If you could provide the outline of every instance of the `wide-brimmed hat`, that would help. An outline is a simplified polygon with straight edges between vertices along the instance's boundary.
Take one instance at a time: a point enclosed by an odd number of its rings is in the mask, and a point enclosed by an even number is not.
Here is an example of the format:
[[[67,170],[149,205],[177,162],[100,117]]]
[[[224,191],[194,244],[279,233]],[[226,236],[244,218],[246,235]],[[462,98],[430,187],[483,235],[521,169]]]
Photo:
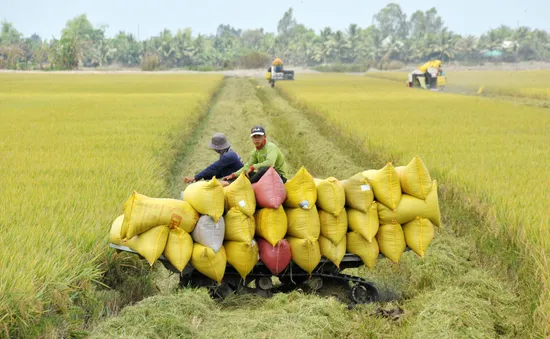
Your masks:
[[[208,146],[210,149],[219,150],[223,150],[231,146],[226,137],[225,134],[221,133],[215,133],[212,137],[211,141]]]

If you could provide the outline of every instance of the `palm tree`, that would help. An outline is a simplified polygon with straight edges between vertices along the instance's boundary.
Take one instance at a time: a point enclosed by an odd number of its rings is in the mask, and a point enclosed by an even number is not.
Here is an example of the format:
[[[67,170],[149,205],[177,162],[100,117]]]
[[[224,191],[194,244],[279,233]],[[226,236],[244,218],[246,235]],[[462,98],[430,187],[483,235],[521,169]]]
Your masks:
[[[176,52],[174,48],[172,38],[172,34],[170,30],[164,29],[160,34],[159,41],[159,45],[157,49],[161,59],[161,62],[170,67],[174,64],[174,59]]]
[[[444,28],[441,33],[437,36],[437,40],[432,44],[431,49],[431,54],[437,56],[441,61],[445,58],[449,59],[453,59],[455,55],[454,47],[456,43],[457,37],[454,33],[450,31],[446,28]]]
[[[333,38],[334,42],[335,56],[337,62],[342,62],[345,58],[347,54],[347,45],[346,47],[347,42],[345,37],[342,31],[339,30],[334,33]]]
[[[350,24],[347,30],[346,29],[347,41],[346,46],[347,50],[346,61],[353,63],[354,62],[359,59],[360,49],[360,41],[359,43],[361,29],[359,28],[357,24]]]
[[[457,39],[455,44],[454,49],[464,57],[468,60],[478,49],[478,41],[476,37],[472,35],[468,35],[468,36]]]
[[[193,43],[192,32],[190,28],[187,28],[183,31],[179,29],[173,40],[173,48],[175,49],[175,53],[176,65],[179,67],[192,64],[196,51],[195,47]]]
[[[329,62],[333,60],[336,52],[336,44],[334,40],[332,29],[330,27],[326,27],[320,31],[320,35],[322,62],[324,63]]]

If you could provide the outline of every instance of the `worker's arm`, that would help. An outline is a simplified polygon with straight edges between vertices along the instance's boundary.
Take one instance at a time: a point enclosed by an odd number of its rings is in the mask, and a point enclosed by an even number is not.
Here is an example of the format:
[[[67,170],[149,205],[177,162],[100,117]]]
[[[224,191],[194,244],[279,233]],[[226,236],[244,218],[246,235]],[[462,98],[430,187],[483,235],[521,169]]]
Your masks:
[[[268,149],[267,150],[266,160],[260,163],[254,163],[249,166],[254,168],[252,168],[253,171],[259,169],[259,168],[275,166],[273,165],[275,164],[278,154],[277,148],[273,147],[272,147]]]
[[[246,162],[242,168],[235,172],[231,175],[232,177],[236,177],[240,175],[243,171],[247,170],[256,160],[255,153],[257,152],[253,151],[249,157],[248,161]]]
[[[219,174],[224,168],[228,166],[231,160],[226,153],[226,154],[222,155],[219,160],[213,163],[206,168],[195,176],[195,181],[198,181],[202,179],[210,180],[213,176],[217,176],[219,180]]]

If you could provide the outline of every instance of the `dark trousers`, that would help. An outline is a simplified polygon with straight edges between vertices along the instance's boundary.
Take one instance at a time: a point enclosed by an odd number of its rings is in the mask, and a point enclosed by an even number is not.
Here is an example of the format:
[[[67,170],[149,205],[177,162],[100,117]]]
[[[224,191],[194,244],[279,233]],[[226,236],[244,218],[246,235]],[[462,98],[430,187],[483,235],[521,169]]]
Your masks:
[[[260,180],[261,177],[266,173],[269,168],[270,167],[263,167],[259,169],[254,171],[249,174],[249,179],[251,183],[255,183]],[[281,178],[284,184],[285,182],[286,184],[287,179],[277,172]]]

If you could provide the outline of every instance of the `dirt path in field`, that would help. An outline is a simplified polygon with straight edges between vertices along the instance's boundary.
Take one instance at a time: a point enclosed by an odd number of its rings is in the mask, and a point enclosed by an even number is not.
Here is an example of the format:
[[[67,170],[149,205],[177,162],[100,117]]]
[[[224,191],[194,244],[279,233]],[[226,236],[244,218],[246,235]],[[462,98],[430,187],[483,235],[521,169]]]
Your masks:
[[[217,132],[225,133],[234,150],[244,159],[249,148],[247,136],[251,126],[245,122],[253,119],[254,107],[254,102],[249,100],[250,96],[247,92],[246,82],[241,79],[229,78],[224,80],[223,85],[213,101],[207,113],[200,121],[193,134],[181,147],[184,151],[178,159],[172,171],[171,186],[171,196],[177,198],[187,185],[183,181],[184,177],[194,175],[219,158],[215,152],[207,148],[213,134]]]

